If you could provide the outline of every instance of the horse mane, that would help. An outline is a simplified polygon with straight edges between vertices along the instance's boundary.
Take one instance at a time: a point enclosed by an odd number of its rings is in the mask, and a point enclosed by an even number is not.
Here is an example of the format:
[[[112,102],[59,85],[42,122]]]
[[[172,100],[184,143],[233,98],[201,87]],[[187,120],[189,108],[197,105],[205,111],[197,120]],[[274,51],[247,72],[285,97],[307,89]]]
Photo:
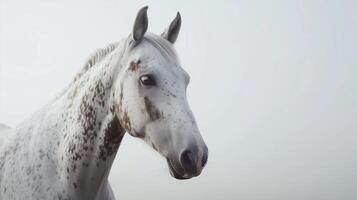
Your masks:
[[[115,42],[108,44],[106,47],[98,49],[91,54],[90,55],[83,66],[81,68],[74,77],[73,79],[67,87],[56,96],[55,100],[56,100],[66,93],[66,92],[70,87],[73,84],[78,80],[90,69],[98,63],[110,53],[116,49],[118,47],[119,43],[120,42]]]
[[[99,62],[110,53],[118,46],[118,42],[113,42],[115,43],[111,43],[104,48],[100,48],[98,49],[90,55],[81,69],[75,76],[74,79],[74,81],[78,80],[80,77],[92,67]]]

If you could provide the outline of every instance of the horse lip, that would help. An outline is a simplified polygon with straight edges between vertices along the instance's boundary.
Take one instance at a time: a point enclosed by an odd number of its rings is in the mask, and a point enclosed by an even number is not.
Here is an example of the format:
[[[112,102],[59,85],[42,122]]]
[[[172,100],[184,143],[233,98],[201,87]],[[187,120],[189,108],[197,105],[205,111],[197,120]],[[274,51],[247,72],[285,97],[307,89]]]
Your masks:
[[[167,160],[167,161],[171,175],[175,178],[179,180],[186,180],[191,178],[193,177],[185,177],[179,174],[174,167],[172,163],[169,159],[168,157]]]

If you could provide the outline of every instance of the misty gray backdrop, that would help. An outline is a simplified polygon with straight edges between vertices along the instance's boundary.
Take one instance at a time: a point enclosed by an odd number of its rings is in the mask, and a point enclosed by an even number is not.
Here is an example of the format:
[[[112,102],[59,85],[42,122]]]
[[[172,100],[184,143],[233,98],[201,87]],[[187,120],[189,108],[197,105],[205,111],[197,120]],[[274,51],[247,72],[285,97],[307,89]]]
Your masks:
[[[149,31],[159,33],[171,22],[177,11],[181,12],[183,23],[176,45],[183,66],[191,76],[188,94],[189,101],[209,150],[209,163],[200,177],[185,181],[174,180],[169,174],[165,160],[139,140],[126,135],[122,143],[110,175],[110,180],[117,198],[137,200],[143,199],[185,199],[302,200],[357,200],[357,124],[357,38],[357,1],[206,1],[123,1],[115,0],[99,1],[9,0],[0,0],[0,121],[13,127],[53,98],[72,78],[92,51],[129,35],[137,10],[145,5],[149,5]]]

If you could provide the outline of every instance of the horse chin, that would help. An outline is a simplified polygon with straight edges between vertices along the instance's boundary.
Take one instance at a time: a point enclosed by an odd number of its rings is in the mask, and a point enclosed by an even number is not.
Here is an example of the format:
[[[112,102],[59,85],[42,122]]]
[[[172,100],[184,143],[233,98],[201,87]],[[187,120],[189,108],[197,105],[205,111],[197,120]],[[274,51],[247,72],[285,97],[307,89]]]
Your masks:
[[[176,168],[175,168],[173,163],[167,158],[167,162],[169,167],[170,174],[175,178],[179,180],[186,180],[191,178],[193,177],[187,177],[183,175],[180,174]]]

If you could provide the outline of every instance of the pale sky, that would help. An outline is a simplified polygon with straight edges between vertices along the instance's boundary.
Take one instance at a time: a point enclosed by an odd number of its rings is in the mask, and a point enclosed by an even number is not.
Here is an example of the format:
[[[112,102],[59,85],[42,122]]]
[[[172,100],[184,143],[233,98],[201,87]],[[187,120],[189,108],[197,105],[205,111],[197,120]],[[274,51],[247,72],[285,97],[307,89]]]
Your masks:
[[[112,186],[118,199],[146,200],[150,199],[191,200],[201,199],[254,200],[357,200],[357,24],[357,1],[319,1],[315,0],[285,1],[189,1],[130,1],[108,0],[104,1],[76,0],[0,0],[0,122],[13,127],[47,103],[71,80],[91,52],[113,41],[117,41],[129,34],[138,9],[145,5],[149,6],[149,32],[161,33],[180,10],[183,19],[181,32],[175,45],[183,66],[192,77],[188,92],[189,102],[210,152],[207,166],[199,177],[185,181],[178,181],[171,177],[164,159],[138,139],[126,136],[122,143],[110,175]]]

